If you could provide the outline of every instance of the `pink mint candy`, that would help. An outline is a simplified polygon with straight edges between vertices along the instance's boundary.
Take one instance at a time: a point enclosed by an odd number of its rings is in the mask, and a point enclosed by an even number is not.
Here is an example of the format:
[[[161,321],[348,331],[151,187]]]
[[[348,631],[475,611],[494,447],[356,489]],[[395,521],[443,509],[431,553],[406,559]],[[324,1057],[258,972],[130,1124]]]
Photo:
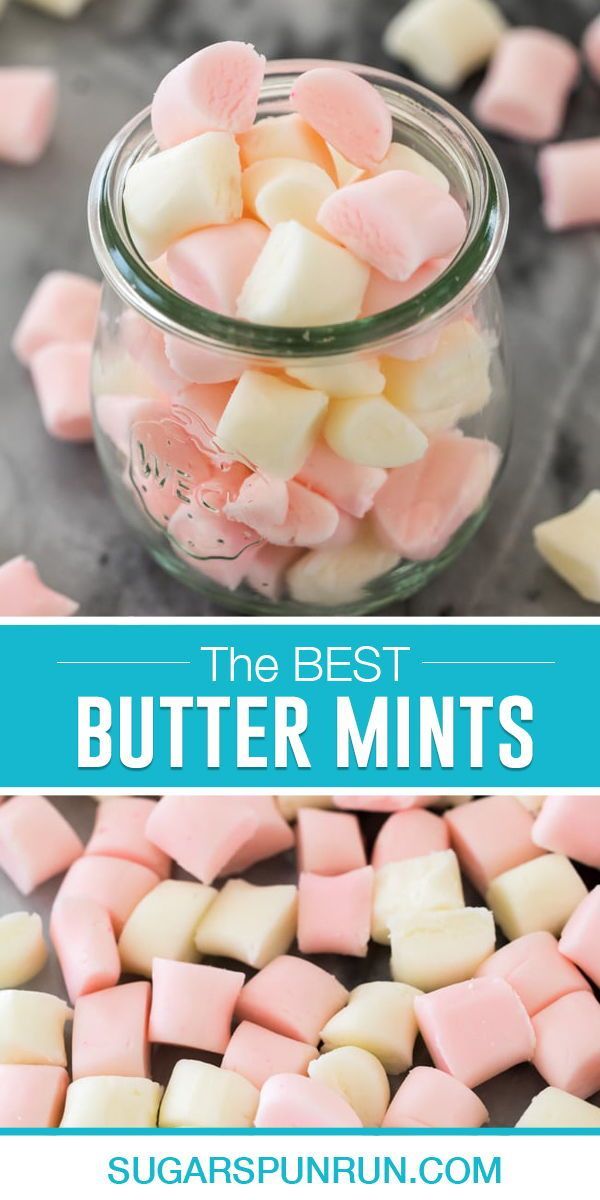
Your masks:
[[[325,200],[318,213],[318,221],[327,232],[355,255],[393,280],[406,281],[428,260],[455,253],[465,239],[467,227],[464,214],[454,198],[444,193],[431,181],[407,171],[398,170],[385,173],[341,188]]]
[[[170,396],[175,396],[186,386],[185,382],[172,368],[167,358],[165,347],[165,338],[162,332],[134,310],[128,310],[121,316],[120,327],[120,337],[122,346],[152,386],[160,392]]]
[[[387,472],[381,468],[371,467],[355,464],[341,458],[323,441],[318,441],[305,460],[297,476],[297,481],[323,495],[344,512],[361,519],[372,508],[375,495],[383,485],[387,477]]]
[[[41,580],[35,565],[23,556],[19,556],[0,565],[0,617],[63,617],[75,615],[79,607],[78,603],[46,586]]]
[[[457,1079],[443,1071],[428,1067],[415,1067],[405,1078],[393,1099],[382,1122],[383,1127],[400,1128],[420,1127],[439,1128],[476,1128],[482,1126],[490,1118],[487,1110],[476,1094]]]
[[[238,296],[270,232],[258,220],[242,219],[228,225],[212,226],[197,231],[175,243],[168,249],[166,257],[173,288],[195,303],[218,313],[234,317]]]
[[[160,882],[156,873],[142,865],[116,858],[85,855],[71,866],[60,887],[55,900],[55,908],[59,906],[65,898],[81,898],[93,900],[109,913],[117,938],[133,910],[146,894]]]
[[[554,231],[600,223],[600,138],[596,137],[546,146],[540,153],[538,159],[538,172],[543,193],[542,214],[547,228]]]
[[[19,796],[7,800],[0,808],[0,867],[23,895],[28,895],[43,883],[66,870],[83,854],[83,846],[78,836],[59,811],[43,796]]]
[[[55,72],[43,68],[0,68],[0,161],[20,165],[29,165],[39,160],[49,143],[55,125],[58,97],[58,80]]]
[[[215,442],[215,432],[234,387],[233,382],[212,384],[188,385],[177,397],[173,397],[171,403],[172,415],[210,458],[218,462],[221,458],[225,466],[229,466],[231,461],[226,455],[220,454]],[[250,472],[248,468],[243,468],[246,477]]]
[[[245,577],[246,583],[257,593],[275,602],[280,599],[284,591],[287,571],[299,557],[301,551],[294,547],[282,547],[265,544],[253,556],[252,560],[247,563]]]
[[[272,1075],[287,1074],[306,1075],[309,1063],[318,1057],[318,1053],[314,1046],[279,1034],[248,1021],[242,1021],[235,1029],[222,1060],[222,1067],[243,1076],[259,1089]]]
[[[0,1128],[54,1128],[59,1126],[63,1112],[69,1077],[66,1070],[61,1066],[18,1064],[0,1064]]]
[[[94,900],[78,896],[64,899],[53,908],[50,930],[50,935],[61,969],[69,998],[72,1004],[81,996],[115,986],[118,982],[121,972],[120,958],[110,916],[107,910]]]
[[[92,349],[89,343],[68,343],[56,342],[40,349],[33,356],[30,363],[33,382],[45,427],[48,433],[61,440],[81,442],[91,441],[93,437],[90,383]]]
[[[371,316],[411,300],[427,288],[440,276],[450,263],[451,258],[439,258],[424,263],[406,280],[391,279],[380,271],[372,270],[363,301],[362,316]]]
[[[146,827],[146,833],[150,841],[175,860],[177,864],[204,884],[211,884],[231,860],[257,832],[260,826],[260,818],[255,810],[240,797],[188,796],[166,795],[155,805]]]
[[[225,515],[232,520],[245,523],[264,536],[266,531],[282,525],[288,515],[289,501],[287,484],[281,480],[268,478],[255,472],[248,475],[242,484],[236,497],[227,502],[224,507]]]
[[[446,269],[452,260],[451,256],[432,260],[419,267],[410,278],[404,281],[392,280],[376,269],[371,271],[369,283],[364,296],[361,316],[372,316],[409,301],[429,287]],[[386,347],[386,353],[389,357],[412,361],[426,357],[435,352],[440,336],[438,330],[425,334],[410,334],[400,335],[394,343]]]
[[[153,132],[161,150],[176,145],[206,132],[227,132],[238,134],[246,132],[254,123],[265,67],[265,58],[257,53],[252,45],[234,41],[224,41],[204,48],[180,63],[165,76],[158,87],[152,103],[151,114]]]
[[[297,829],[297,848],[299,871],[324,875],[338,875],[367,865],[367,860],[358,818],[354,814],[334,812],[312,808],[303,808],[298,812]]]
[[[534,843],[543,849],[562,854],[588,866],[600,869],[600,796],[555,795],[547,797],[541,811],[534,824],[532,835]]]
[[[430,853],[442,851],[450,848],[450,838],[447,825],[442,818],[424,810],[417,809],[397,813],[389,817],[378,833],[373,848],[371,861],[374,868],[378,868],[388,863],[423,856]]]
[[[294,1074],[272,1075],[262,1086],[255,1124],[259,1128],[311,1128],[362,1127],[361,1121],[346,1099],[317,1080]]]
[[[306,960],[288,955],[282,955],[273,960],[246,983],[239,998],[236,1009],[237,1019],[250,1021],[288,1037],[317,1046],[321,1031],[333,1015],[343,1008],[348,998],[348,992],[335,976]]]
[[[136,423],[147,420],[156,421],[169,416],[171,411],[168,399],[164,397],[153,398],[134,394],[103,393],[97,396],[95,411],[97,423],[102,432],[113,444],[125,459],[130,456],[131,430]]]
[[[149,1025],[150,1042],[187,1047],[216,1054],[224,1054],[230,1039],[234,1009],[245,980],[243,972],[198,964],[184,963],[155,957],[153,961],[152,982],[152,1001]]]
[[[328,541],[335,535],[339,521],[338,510],[331,501],[294,480],[290,480],[287,484],[289,504],[286,519],[280,526],[265,532],[266,539],[274,543],[288,546],[308,548],[318,546]]]
[[[44,276],[35,289],[20,319],[12,339],[13,352],[22,364],[29,365],[34,354],[48,344],[58,342],[91,342],[94,336],[100,304],[101,289],[98,283],[81,275],[59,271],[53,271]]]
[[[543,852],[532,841],[534,819],[517,798],[509,796],[490,796],[452,810],[444,815],[450,831],[450,838],[463,870],[477,889],[485,895],[492,880],[502,873],[540,856]]]
[[[94,828],[85,849],[86,854],[119,858],[138,863],[152,870],[163,880],[170,875],[171,858],[148,839],[145,831],[147,822],[155,807],[155,800],[133,797],[103,797],[97,807]]]
[[[350,545],[360,537],[361,529],[360,521],[344,512],[338,511],[338,522],[334,533],[327,541],[325,549],[338,548],[342,548]]]
[[[419,1027],[435,1066],[457,1078],[468,1087],[473,1088],[520,1063],[531,1061],[535,1050],[535,1034],[527,1012],[516,992],[504,979],[480,978],[449,986],[415,998],[415,1011]]]
[[[227,489],[223,493],[222,502],[217,502],[217,506],[222,510],[229,520],[245,524],[262,539],[273,529],[279,529],[287,518],[289,507],[289,497],[287,485],[284,481],[268,478],[235,462],[234,469],[243,471],[243,477],[240,472],[239,486],[235,490]],[[211,481],[201,492],[210,502],[211,488],[215,484]],[[218,475],[214,481],[218,489],[220,480]]]
[[[371,929],[371,914],[373,898],[374,874],[372,867],[364,866],[358,869],[333,876],[328,876],[302,872],[299,879],[298,944],[301,953],[309,955],[327,953],[340,954],[363,958],[367,955]]]
[[[244,579],[248,564],[261,544],[260,536],[246,525],[230,520],[221,512],[216,512],[202,503],[201,492],[189,502],[181,504],[175,511],[168,523],[167,532],[178,553],[194,568],[227,589],[235,591]]]
[[[476,973],[477,977],[504,978],[519,995],[531,1018],[564,995],[577,991],[589,991],[590,987],[584,977],[563,954],[555,937],[546,931],[539,931],[519,937],[497,951],[479,967]]]
[[[144,1078],[149,1076],[150,1058],[148,1038],[148,1021],[151,997],[150,983],[139,981],[107,989],[80,997],[75,1004],[72,1039],[72,1075],[74,1080],[87,1076],[112,1076]]]
[[[252,473],[241,463],[224,461],[221,467],[215,466],[214,473],[207,482],[201,484],[196,490],[194,499],[197,504],[211,512],[222,513],[228,504],[236,499],[244,482]]]
[[[178,380],[180,389],[191,383],[213,384],[238,380],[248,365],[247,360],[218,351],[211,350],[173,335],[167,334],[164,342],[167,361]]]
[[[596,81],[600,83],[600,14],[590,23],[585,31],[582,43],[583,54],[588,68],[590,72]]]
[[[551,1085],[585,1100],[600,1090],[600,1005],[592,993],[579,991],[562,997],[533,1018],[536,1043],[533,1064],[544,1080]]]
[[[194,492],[197,486],[211,477],[213,468],[211,463],[196,443],[176,421],[169,418],[158,421],[146,420],[136,422],[131,428],[131,450],[130,477],[142,506],[157,524],[164,527],[183,502],[190,504]]]
[[[258,862],[285,852],[294,846],[294,835],[289,823],[283,818],[273,796],[245,796],[240,798],[245,808],[254,814],[258,823],[255,831],[226,864],[221,873],[239,875]]]
[[[600,988],[600,885],[595,887],[581,903],[570,918],[563,930],[559,945],[560,952],[574,963]]]
[[[486,440],[462,436],[454,431],[432,439],[424,456],[416,463],[390,471],[386,483],[376,496],[374,506],[375,522],[381,536],[403,557],[418,561],[434,559],[448,544],[467,519],[479,510],[486,498],[500,462],[500,452],[496,445]]]
[[[335,532],[339,519],[337,509],[330,501],[292,480],[287,483],[280,480],[270,479],[255,473],[243,483],[236,499],[226,505],[224,511],[232,520],[244,522],[272,544],[286,546],[314,547],[330,539]]]
[[[473,100],[473,111],[477,120],[487,127],[520,140],[536,142],[554,138],[560,131],[564,118],[568,99],[579,73],[579,58],[576,50],[566,39],[544,29],[520,27],[511,29],[504,33],[484,79]]]
[[[319,135],[352,164],[365,168],[373,167],[385,157],[392,141],[392,121],[390,112],[382,96],[373,86],[350,69],[337,67],[316,67],[299,76],[290,93],[291,106]]]
[[[372,796],[337,795],[332,797],[334,808],[381,813],[391,813],[426,807],[441,797],[431,796],[406,796],[402,795]]]

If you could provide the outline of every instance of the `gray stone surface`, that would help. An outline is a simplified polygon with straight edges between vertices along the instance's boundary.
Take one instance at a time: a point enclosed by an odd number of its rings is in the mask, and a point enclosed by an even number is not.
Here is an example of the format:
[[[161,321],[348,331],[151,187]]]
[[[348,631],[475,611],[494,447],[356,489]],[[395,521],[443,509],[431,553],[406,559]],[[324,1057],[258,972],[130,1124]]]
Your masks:
[[[379,48],[382,28],[399,6],[399,0],[95,0],[77,22],[62,24],[14,3],[0,25],[0,64],[49,63],[61,72],[62,96],[58,132],[51,150],[40,164],[28,170],[0,169],[0,562],[22,550],[36,560],[46,581],[79,599],[84,615],[202,615],[209,611],[200,598],[166,576],[146,555],[125,527],[107,492],[92,448],[53,443],[43,432],[29,382],[8,350],[8,340],[19,314],[40,274],[53,267],[94,270],[85,224],[87,183],[99,153],[116,129],[146,103],[161,75],[175,62],[206,43],[226,36],[252,40],[270,57],[322,55],[391,66]],[[512,223],[501,271],[514,373],[516,424],[510,460],[487,524],[454,566],[396,613],[415,615],[595,616],[598,610],[579,600],[532,552],[531,525],[577,502],[590,487],[600,486],[600,236],[596,231],[552,237],[541,228],[533,149],[495,138],[494,143],[507,175],[512,204]],[[507,15],[518,23],[540,23],[578,40],[587,21],[598,11],[598,0],[501,0]],[[600,91],[585,79],[571,103],[565,136],[600,135]],[[467,108],[474,81],[458,96],[458,105]]]

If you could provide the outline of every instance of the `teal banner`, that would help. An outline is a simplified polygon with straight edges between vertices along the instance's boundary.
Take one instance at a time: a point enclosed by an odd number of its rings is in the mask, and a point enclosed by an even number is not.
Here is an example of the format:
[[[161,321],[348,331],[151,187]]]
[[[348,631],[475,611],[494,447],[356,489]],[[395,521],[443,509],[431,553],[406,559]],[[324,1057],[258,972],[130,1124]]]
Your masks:
[[[296,623],[230,620],[178,622],[0,624],[0,794],[17,788],[222,789],[389,789],[600,788],[597,681],[600,677],[600,625],[597,621],[558,624],[369,621]]]

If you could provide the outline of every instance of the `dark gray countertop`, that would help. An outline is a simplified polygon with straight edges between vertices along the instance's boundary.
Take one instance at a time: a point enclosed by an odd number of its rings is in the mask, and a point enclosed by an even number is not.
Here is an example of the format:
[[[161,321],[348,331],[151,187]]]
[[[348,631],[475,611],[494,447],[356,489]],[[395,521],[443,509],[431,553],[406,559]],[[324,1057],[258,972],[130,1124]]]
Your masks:
[[[0,561],[24,551],[37,562],[45,581],[80,600],[82,615],[205,615],[211,609],[154,565],[127,529],[107,493],[93,449],[56,443],[44,434],[28,378],[11,355],[7,344],[15,322],[40,275],[54,267],[94,272],[84,219],[87,185],[98,154],[116,130],[147,102],[158,80],[173,63],[203,45],[226,36],[253,41],[269,56],[327,56],[391,67],[380,48],[381,31],[401,0],[95,0],[76,22],[61,23],[13,3],[0,25],[0,64],[48,64],[58,69],[62,83],[60,118],[54,143],[42,162],[29,170],[0,167]],[[558,236],[543,232],[532,148],[493,139],[507,176],[512,205],[512,223],[501,271],[515,379],[516,425],[510,460],[488,522],[454,566],[396,613],[419,616],[451,615],[596,616],[598,609],[582,601],[544,566],[532,549],[531,528],[536,522],[574,505],[600,481],[600,236],[596,231]],[[500,0],[507,15],[519,24],[539,23],[578,40],[588,20],[598,11],[598,0]],[[600,134],[600,90],[586,80],[571,103],[565,137]],[[474,86],[471,82],[456,101],[466,108]]]

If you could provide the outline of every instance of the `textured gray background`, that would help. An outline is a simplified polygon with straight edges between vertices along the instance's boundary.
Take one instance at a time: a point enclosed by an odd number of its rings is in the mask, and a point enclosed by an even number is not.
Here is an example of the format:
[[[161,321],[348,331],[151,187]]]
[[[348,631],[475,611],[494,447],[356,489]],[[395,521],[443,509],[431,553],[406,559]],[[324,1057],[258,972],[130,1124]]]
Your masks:
[[[6,347],[17,318],[39,276],[52,267],[94,271],[84,220],[87,184],[98,154],[115,131],[148,101],[158,80],[173,63],[206,43],[225,37],[253,40],[269,57],[323,55],[391,67],[380,49],[381,31],[401,0],[95,0],[77,22],[62,24],[14,4],[0,25],[0,64],[50,63],[61,73],[62,95],[58,132],[51,150],[37,167],[18,170],[0,166],[0,562],[22,550],[35,559],[46,581],[81,601],[83,615],[199,615],[209,611],[200,598],[166,576],[141,550],[109,499],[92,447],[65,446],[45,437],[27,376]],[[515,372],[516,426],[510,461],[488,522],[454,567],[396,612],[414,615],[596,615],[597,609],[580,600],[532,553],[531,525],[579,501],[590,487],[600,486],[600,235],[596,232],[550,235],[541,228],[533,149],[493,139],[507,175],[512,204],[512,223],[501,271]],[[516,23],[541,23],[577,41],[587,21],[598,11],[598,0],[500,0],[502,8]],[[600,90],[585,80],[571,103],[565,136],[600,134]],[[469,83],[457,100],[466,109],[475,83]]]
[[[545,1085],[533,1067],[522,1065],[504,1073],[476,1090],[489,1110],[491,1125],[510,1126],[515,1124],[531,1100]],[[313,960],[333,973],[349,988],[371,979],[389,979],[389,951],[371,941],[367,960],[357,960],[346,956],[320,955]],[[51,904],[61,879],[50,881],[25,900],[0,871],[0,914],[23,909],[40,912],[47,930]],[[256,866],[244,875],[252,882],[259,884],[296,883],[295,853],[291,851]],[[96,806],[91,799],[80,797],[52,800],[72,823],[85,841],[90,836]],[[173,1047],[155,1047],[152,1058],[152,1077],[163,1084],[167,1082],[174,1064],[179,1057],[200,1058],[219,1064],[219,1058]],[[66,998],[59,965],[51,949],[49,961],[43,972],[25,987],[54,992]],[[369,851],[376,832],[384,818],[362,814],[361,821]],[[416,1044],[415,1065],[432,1065],[420,1037]],[[206,958],[205,962],[240,970],[240,964],[231,960]],[[480,898],[467,883],[465,890],[467,904],[481,904]],[[581,870],[590,888],[598,882],[598,872]],[[393,1091],[399,1083],[399,1076],[391,1080]],[[600,1104],[600,1094],[594,1100]]]

